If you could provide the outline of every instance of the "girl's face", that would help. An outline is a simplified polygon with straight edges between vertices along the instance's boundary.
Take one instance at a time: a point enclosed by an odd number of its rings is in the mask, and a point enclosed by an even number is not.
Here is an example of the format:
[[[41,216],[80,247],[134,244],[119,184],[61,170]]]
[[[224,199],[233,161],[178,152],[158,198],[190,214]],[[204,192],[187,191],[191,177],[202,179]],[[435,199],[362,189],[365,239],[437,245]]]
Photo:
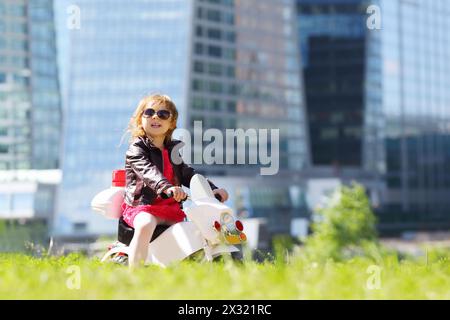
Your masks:
[[[144,110],[142,117],[142,126],[147,135],[153,137],[158,137],[162,136],[164,137],[169,129],[173,128],[172,119],[172,115],[168,109],[163,106],[151,106],[149,103]]]

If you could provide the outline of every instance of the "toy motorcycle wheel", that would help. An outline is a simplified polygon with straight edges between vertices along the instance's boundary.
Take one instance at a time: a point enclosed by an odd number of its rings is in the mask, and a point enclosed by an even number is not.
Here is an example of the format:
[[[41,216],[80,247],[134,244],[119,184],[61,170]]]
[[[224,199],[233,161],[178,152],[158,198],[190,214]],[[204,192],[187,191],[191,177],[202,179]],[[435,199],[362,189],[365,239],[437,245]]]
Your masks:
[[[115,255],[111,257],[111,262],[118,264],[127,266],[128,264],[128,255],[124,254],[115,254]]]
[[[111,262],[123,265],[128,265],[128,247],[121,243],[117,241],[117,242],[108,246],[108,251],[103,257],[100,262]]]

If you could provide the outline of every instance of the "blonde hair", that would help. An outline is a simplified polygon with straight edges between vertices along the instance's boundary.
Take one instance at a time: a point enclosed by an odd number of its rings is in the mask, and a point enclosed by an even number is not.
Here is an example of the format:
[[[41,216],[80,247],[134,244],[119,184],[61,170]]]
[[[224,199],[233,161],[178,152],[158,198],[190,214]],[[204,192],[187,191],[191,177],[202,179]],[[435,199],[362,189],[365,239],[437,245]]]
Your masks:
[[[178,117],[178,112],[176,107],[174,103],[169,96],[165,95],[157,94],[149,95],[141,99],[131,118],[129,123],[127,132],[131,134],[130,142],[139,137],[145,137],[146,133],[142,125],[142,117],[145,110],[148,105],[155,107],[165,107],[171,114],[170,119],[172,126],[166,133],[164,141],[165,143],[169,142],[172,138],[172,133],[176,128],[176,124]]]

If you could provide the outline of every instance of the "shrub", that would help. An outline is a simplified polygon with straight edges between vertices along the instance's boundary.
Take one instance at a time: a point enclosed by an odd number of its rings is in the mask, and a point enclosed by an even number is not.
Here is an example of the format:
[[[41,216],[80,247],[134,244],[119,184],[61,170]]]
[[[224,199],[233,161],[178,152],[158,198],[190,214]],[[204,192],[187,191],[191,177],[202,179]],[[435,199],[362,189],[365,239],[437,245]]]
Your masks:
[[[22,252],[27,252],[42,251],[41,248],[47,244],[47,226],[43,223],[39,222],[26,224],[21,224],[16,221],[0,221],[0,252],[13,252],[17,251]]]
[[[376,222],[376,218],[371,209],[368,197],[363,186],[353,182],[350,187],[342,186],[335,191],[325,207],[316,211],[316,220],[312,225],[313,234],[306,239],[305,246],[307,255],[311,258],[321,260],[331,258],[335,260],[340,260],[357,255],[373,255],[377,250],[378,246],[377,235],[375,226]]]

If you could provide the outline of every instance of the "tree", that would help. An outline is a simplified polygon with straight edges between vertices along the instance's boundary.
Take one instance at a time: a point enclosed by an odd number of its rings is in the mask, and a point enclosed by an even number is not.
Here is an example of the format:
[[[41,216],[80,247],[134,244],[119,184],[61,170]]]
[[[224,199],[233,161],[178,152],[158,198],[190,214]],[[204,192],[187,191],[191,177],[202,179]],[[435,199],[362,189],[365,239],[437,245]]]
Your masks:
[[[362,185],[353,182],[350,187],[343,186],[338,188],[333,194],[328,203],[324,208],[317,210],[316,220],[312,225],[313,234],[306,239],[305,248],[309,257],[320,260],[331,258],[335,260],[343,260],[347,255],[363,254],[369,246],[377,245],[376,220],[375,216],[372,211],[365,189]]]

